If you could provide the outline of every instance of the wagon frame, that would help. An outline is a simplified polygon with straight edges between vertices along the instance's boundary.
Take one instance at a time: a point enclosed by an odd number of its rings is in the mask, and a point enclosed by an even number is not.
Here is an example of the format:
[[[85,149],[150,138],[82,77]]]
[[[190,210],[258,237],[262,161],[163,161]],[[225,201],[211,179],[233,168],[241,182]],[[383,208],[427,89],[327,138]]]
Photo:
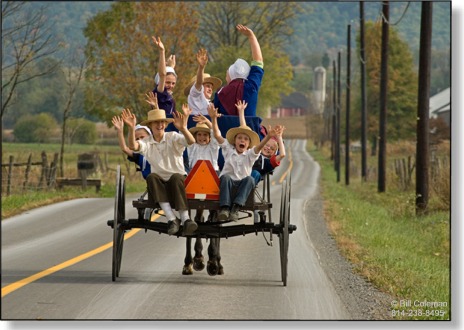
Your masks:
[[[188,236],[212,239],[217,238],[226,238],[238,236],[244,236],[248,234],[269,233],[270,237],[268,244],[272,245],[272,235],[277,235],[279,239],[281,271],[281,278],[283,285],[287,286],[287,277],[289,234],[296,230],[296,226],[290,223],[290,206],[291,180],[290,175],[282,183],[280,213],[279,223],[272,223],[271,212],[272,204],[270,200],[270,178],[267,174],[263,180],[262,197],[258,192],[258,188],[255,188],[240,211],[247,213],[246,217],[239,218],[239,220],[249,217],[251,212],[258,211],[260,220],[257,224],[231,224],[227,222],[200,222],[195,233]],[[167,234],[168,228],[167,223],[147,220],[144,215],[146,209],[153,209],[156,214],[160,210],[159,205],[155,205],[144,198],[145,194],[132,202],[133,207],[137,209],[139,216],[135,219],[126,219],[125,212],[125,177],[121,173],[119,164],[116,171],[116,189],[114,207],[114,219],[107,222],[108,226],[113,227],[112,276],[112,282],[120,275],[125,232],[134,228],[138,228],[155,231],[161,234]],[[215,200],[188,199],[189,211],[194,209],[213,210],[219,210],[219,201]],[[184,237],[179,229],[179,233],[172,236]]]

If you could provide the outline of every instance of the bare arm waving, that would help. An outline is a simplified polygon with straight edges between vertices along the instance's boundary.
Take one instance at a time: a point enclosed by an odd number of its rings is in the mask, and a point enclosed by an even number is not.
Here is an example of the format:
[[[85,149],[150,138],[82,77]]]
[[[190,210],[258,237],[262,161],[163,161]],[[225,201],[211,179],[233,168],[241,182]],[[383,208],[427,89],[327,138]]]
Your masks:
[[[243,25],[240,24],[236,26],[236,28],[241,34],[246,36],[248,38],[251,49],[252,55],[253,60],[256,61],[263,62],[263,58],[260,46],[258,41],[253,31],[247,27]]]

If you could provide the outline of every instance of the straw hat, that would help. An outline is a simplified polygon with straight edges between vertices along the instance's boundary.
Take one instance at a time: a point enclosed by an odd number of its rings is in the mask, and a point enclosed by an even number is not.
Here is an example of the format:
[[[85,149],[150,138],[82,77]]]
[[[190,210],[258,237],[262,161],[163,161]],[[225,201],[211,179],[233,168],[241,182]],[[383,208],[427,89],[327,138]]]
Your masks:
[[[233,128],[232,128],[228,130],[226,134],[226,138],[230,144],[234,145],[236,135],[240,133],[247,134],[250,139],[250,144],[249,148],[251,148],[259,144],[260,140],[258,134],[251,129],[250,127],[246,126],[241,126]]]
[[[222,84],[222,80],[207,73],[204,73],[203,84],[208,83],[212,84],[213,85],[212,89],[215,90],[219,88]],[[197,76],[193,77],[187,87],[185,87],[184,91],[184,95],[187,96],[188,96],[193,85],[194,85],[196,81],[196,77]]]
[[[195,127],[190,128],[189,131],[190,131],[192,135],[194,135],[198,132],[200,131],[210,133],[210,128],[204,123],[197,123]]]
[[[170,123],[174,121],[174,119],[170,118],[166,118],[165,110],[159,109],[155,109],[148,112],[148,119],[140,123],[141,125],[145,125],[145,126],[152,122],[157,121],[164,121],[168,123]]]

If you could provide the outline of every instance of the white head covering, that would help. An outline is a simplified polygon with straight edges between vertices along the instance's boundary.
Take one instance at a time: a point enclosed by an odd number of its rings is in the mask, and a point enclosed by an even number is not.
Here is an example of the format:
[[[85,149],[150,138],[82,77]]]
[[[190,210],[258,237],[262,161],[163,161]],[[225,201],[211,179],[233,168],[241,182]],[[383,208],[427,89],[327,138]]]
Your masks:
[[[247,79],[248,76],[250,71],[250,65],[244,60],[240,58],[236,60],[234,64],[230,66],[228,70],[231,80],[233,80],[239,78],[243,79]]]
[[[149,135],[152,135],[152,133],[148,127],[146,126],[142,126],[144,125],[137,124],[135,127],[134,131],[138,130],[139,129],[143,129],[147,131]]]
[[[169,67],[171,66],[166,66],[166,71],[167,75],[169,73],[173,73],[176,78],[177,78],[177,75],[174,69],[175,68]],[[159,73],[156,73],[154,80],[155,80],[155,84],[158,85],[160,77],[159,78]]]

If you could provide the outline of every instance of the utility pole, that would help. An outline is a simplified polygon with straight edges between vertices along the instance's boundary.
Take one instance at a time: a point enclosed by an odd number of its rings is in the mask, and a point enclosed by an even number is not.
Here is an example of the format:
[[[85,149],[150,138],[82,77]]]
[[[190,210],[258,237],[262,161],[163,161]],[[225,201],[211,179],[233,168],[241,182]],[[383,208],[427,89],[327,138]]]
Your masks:
[[[338,68],[337,91],[337,126],[336,133],[337,137],[336,150],[336,164],[337,178],[337,182],[340,182],[340,149],[341,141],[340,136],[341,136],[340,132],[341,128],[340,126],[341,118],[341,51],[339,51],[338,54]]]
[[[331,155],[331,159],[334,160],[334,168],[336,171],[335,160],[335,156],[336,136],[336,67],[335,60],[333,60],[333,74],[332,95],[333,99],[332,106],[333,109],[332,114],[332,136]]]
[[[382,1],[382,13],[383,17],[382,22],[382,36],[381,55],[380,100],[379,129],[379,144],[378,167],[378,192],[385,192],[386,188],[386,142],[387,108],[388,75],[388,60],[389,38],[389,1]]]
[[[350,124],[349,126],[350,120],[350,80],[351,58],[351,25],[348,25],[347,30],[347,66],[346,89],[346,116],[345,139],[345,184],[349,186],[350,176]]]
[[[364,6],[364,1],[360,1],[360,57],[361,79],[361,176],[363,181],[367,181],[367,107],[366,84],[366,69],[365,46],[365,29]]]
[[[428,204],[429,190],[429,111],[430,89],[431,44],[432,28],[432,6],[433,2],[429,1],[422,2],[421,19],[420,45],[419,66],[419,87],[418,91],[417,128],[416,161],[416,216],[426,212]]]
[[[352,25],[348,24],[347,35],[347,40],[346,65],[346,105],[345,138],[345,184],[348,185],[350,184],[350,101],[351,85],[350,81],[351,77],[350,78],[351,72],[351,26]]]

